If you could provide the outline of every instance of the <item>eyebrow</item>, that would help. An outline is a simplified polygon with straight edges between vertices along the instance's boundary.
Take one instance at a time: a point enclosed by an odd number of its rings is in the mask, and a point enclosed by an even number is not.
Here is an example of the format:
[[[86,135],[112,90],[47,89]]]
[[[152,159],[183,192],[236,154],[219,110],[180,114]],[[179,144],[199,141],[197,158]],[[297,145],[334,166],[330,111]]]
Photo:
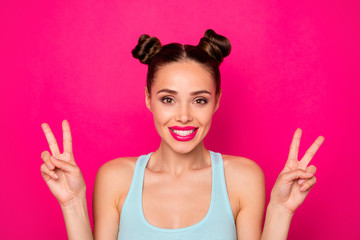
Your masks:
[[[203,94],[203,93],[211,95],[211,93],[209,91],[205,90],[200,90],[198,91],[193,92],[189,93],[192,95],[196,95]],[[177,92],[173,90],[169,89],[162,89],[158,91],[157,94],[162,93],[160,92],[164,92],[172,94],[177,94]]]

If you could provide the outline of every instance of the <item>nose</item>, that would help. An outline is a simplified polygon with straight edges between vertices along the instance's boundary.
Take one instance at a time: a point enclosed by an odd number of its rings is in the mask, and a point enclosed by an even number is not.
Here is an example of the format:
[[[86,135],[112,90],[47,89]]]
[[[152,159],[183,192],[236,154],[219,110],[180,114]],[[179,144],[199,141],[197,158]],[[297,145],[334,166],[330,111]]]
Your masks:
[[[183,123],[185,123],[184,124],[192,121],[192,116],[190,106],[189,106],[186,104],[180,104],[177,110],[176,119],[176,121]]]

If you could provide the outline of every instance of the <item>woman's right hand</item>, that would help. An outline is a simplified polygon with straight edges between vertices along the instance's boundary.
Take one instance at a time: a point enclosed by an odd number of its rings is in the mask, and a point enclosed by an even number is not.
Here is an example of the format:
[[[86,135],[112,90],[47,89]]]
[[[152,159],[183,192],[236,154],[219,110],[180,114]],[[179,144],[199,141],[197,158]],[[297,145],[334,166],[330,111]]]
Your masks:
[[[49,145],[51,154],[47,151],[42,152],[41,157],[45,163],[41,165],[41,173],[50,190],[61,206],[65,206],[74,200],[82,198],[85,198],[86,187],[84,179],[81,172],[74,159],[72,147],[72,139],[69,124],[67,120],[62,121],[63,139],[63,144],[64,150],[61,154],[57,142],[48,124],[44,123],[41,125]]]

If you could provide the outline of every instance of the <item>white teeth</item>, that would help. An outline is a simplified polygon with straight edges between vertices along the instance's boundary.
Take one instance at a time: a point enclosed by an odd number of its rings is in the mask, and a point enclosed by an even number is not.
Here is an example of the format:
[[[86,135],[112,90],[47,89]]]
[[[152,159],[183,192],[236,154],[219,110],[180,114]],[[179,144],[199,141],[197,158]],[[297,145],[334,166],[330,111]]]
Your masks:
[[[195,130],[196,129],[190,130],[177,130],[171,129],[172,131],[178,135],[182,136],[186,136],[192,134]]]

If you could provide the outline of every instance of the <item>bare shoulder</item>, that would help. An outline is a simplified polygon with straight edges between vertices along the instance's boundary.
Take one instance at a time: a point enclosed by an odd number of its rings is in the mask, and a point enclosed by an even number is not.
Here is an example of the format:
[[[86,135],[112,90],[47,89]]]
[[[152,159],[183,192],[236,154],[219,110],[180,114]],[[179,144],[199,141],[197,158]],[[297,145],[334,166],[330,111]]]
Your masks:
[[[102,183],[102,188],[105,188],[112,192],[116,195],[116,201],[120,201],[124,197],[123,195],[127,193],[130,186],[134,171],[135,167],[136,161],[139,157],[120,157],[122,158],[117,158],[106,162],[100,167],[96,175],[96,179],[95,183]]]
[[[265,183],[264,176],[263,172],[258,164],[248,158],[228,155],[222,155],[224,162],[224,169],[226,186],[231,206],[235,220],[240,216],[242,216],[245,214],[239,214],[246,212],[245,209],[259,209],[255,211],[262,212],[265,199]],[[236,222],[240,222],[237,219]],[[253,216],[252,213],[249,215]]]
[[[265,202],[265,184],[263,171],[256,162],[244,157],[233,156],[229,155],[223,155],[225,178],[228,194],[236,225],[237,233],[239,239],[260,239],[260,235],[262,227]]]
[[[97,175],[107,175],[113,177],[119,177],[120,173],[125,174],[125,175],[129,173],[129,171],[134,170],[136,162],[136,161],[138,157],[121,157],[105,162],[99,169]]]
[[[102,239],[115,239],[117,235],[122,206],[124,202],[131,184],[133,174],[137,157],[126,157],[122,158],[118,158],[107,162],[102,165],[97,172],[94,186],[93,197],[94,235],[95,239],[101,238]]]
[[[235,218],[241,210],[250,202],[254,202],[255,199],[265,199],[265,184],[264,175],[262,170],[258,164],[254,161],[250,159],[244,157],[228,155],[222,155],[224,164],[224,168],[226,184],[231,204],[233,208],[233,211]]]
[[[263,172],[259,165],[254,161],[250,159],[244,157],[229,155],[222,155],[224,164],[225,174],[229,175],[230,178],[236,180],[243,180],[241,181],[249,180],[260,179],[260,180],[264,177]]]

